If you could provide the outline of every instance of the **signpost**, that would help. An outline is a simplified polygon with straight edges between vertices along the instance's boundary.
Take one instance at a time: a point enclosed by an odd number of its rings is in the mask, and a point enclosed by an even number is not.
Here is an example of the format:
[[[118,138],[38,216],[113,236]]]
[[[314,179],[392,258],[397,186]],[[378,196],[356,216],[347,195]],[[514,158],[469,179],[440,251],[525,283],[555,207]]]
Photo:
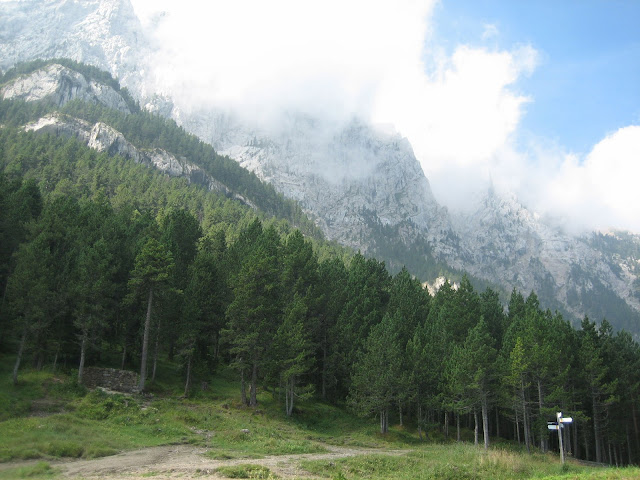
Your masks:
[[[563,429],[566,424],[572,423],[572,417],[563,417],[561,412],[557,412],[557,422],[548,422],[548,430],[557,430],[559,437],[559,444],[562,464],[564,464],[565,460],[563,442]]]

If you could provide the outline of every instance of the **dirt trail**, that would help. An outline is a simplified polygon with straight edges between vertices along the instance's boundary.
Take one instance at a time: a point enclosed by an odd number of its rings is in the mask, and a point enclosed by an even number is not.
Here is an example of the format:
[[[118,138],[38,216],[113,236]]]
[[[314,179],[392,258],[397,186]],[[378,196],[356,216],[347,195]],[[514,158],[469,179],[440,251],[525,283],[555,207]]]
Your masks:
[[[61,472],[63,478],[102,479],[107,478],[111,480],[136,480],[144,478],[152,478],[160,480],[178,478],[183,480],[209,478],[225,478],[214,472],[218,467],[246,464],[262,465],[268,468],[276,475],[283,479],[300,478],[313,479],[317,477],[308,473],[300,467],[300,460],[331,460],[365,454],[394,455],[406,454],[409,450],[391,450],[341,447],[325,445],[328,451],[324,453],[280,455],[254,459],[213,460],[202,455],[211,449],[189,445],[173,445],[154,447],[125,452],[112,456],[89,460],[50,462],[50,464]],[[11,467],[11,464],[4,464],[3,467]]]

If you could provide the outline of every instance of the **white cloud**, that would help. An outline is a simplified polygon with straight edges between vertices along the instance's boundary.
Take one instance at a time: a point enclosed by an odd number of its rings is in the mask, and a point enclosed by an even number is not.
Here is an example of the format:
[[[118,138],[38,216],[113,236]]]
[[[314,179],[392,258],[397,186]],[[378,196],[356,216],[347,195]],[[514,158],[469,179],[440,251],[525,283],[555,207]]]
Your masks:
[[[558,209],[565,211],[567,215],[573,215],[584,224],[602,229],[613,227],[624,227],[640,233],[640,189],[638,184],[640,177],[640,126],[630,126],[620,129],[599,142],[581,163],[572,158],[563,163],[560,171],[550,188],[551,197],[556,200]]]
[[[201,105],[203,100],[214,104],[240,108],[257,117],[283,109],[300,110],[319,115],[341,118],[356,112],[367,113],[379,84],[390,70],[401,68],[408,62],[415,62],[420,56],[428,16],[431,12],[432,2],[409,0],[398,1],[332,0],[311,3],[292,0],[276,0],[269,2],[248,0],[201,2],[193,0],[183,0],[179,5],[171,2],[160,3],[134,0],[134,7],[150,26],[156,18],[155,36],[161,48],[155,60],[155,80],[158,88],[178,95],[181,102],[187,105]],[[156,12],[165,8],[168,13],[160,19]]]
[[[212,105],[238,110],[252,120],[273,121],[282,110],[295,110],[341,122],[355,114],[379,123],[390,124],[410,140],[439,201],[454,208],[468,205],[470,194],[486,187],[490,178],[498,188],[511,190],[543,214],[560,216],[584,225],[603,227],[611,225],[640,231],[640,216],[634,211],[640,203],[632,183],[639,177],[638,126],[620,130],[600,142],[585,159],[570,155],[560,146],[534,141],[525,148],[516,148],[513,143],[528,102],[536,101],[517,89],[518,81],[538,67],[538,52],[530,45],[516,45],[506,50],[460,44],[448,55],[429,30],[435,0],[326,0],[322,2],[236,0],[232,2],[185,0],[133,0],[134,7],[146,26],[152,27],[158,47],[152,74],[157,89],[172,94],[184,108]],[[478,45],[499,35],[496,25],[486,24]]]
[[[492,24],[485,24],[483,28],[482,39],[483,40],[485,41],[498,36],[499,35],[499,31],[496,25]]]

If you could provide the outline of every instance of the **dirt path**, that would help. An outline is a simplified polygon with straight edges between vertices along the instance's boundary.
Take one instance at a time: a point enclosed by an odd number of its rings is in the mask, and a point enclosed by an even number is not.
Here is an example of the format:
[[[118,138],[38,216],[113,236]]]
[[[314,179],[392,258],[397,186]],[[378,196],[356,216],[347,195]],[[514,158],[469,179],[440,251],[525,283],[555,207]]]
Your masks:
[[[319,478],[308,473],[300,467],[300,460],[330,460],[360,455],[372,454],[389,455],[405,455],[409,450],[395,450],[352,448],[324,445],[329,452],[323,453],[269,456],[259,459],[212,460],[203,455],[210,449],[188,445],[172,445],[129,451],[112,456],[89,460],[50,462],[51,465],[59,470],[64,478],[101,479],[107,478],[111,480],[136,480],[144,478],[151,478],[160,480],[179,478],[183,480],[209,478],[226,478],[214,473],[218,467],[246,464],[255,464],[267,467],[276,475],[284,479],[299,478]],[[10,467],[10,463],[3,466]]]

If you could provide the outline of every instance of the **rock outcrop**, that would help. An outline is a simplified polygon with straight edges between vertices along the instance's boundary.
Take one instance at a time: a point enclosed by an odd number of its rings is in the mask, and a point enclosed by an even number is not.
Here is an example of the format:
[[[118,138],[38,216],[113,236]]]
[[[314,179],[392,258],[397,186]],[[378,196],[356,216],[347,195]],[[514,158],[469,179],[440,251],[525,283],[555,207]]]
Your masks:
[[[129,0],[59,0],[53,1],[31,0],[6,0],[1,3],[0,28],[0,70],[5,71],[17,63],[37,59],[67,58],[96,66],[108,72],[133,91],[141,93],[143,81],[142,76],[148,49],[140,23]]]
[[[208,174],[205,170],[182,157],[178,157],[162,149],[139,149],[129,142],[122,133],[102,122],[92,125],[82,120],[58,113],[54,113],[41,118],[24,126],[25,130],[42,133],[48,133],[68,137],[75,137],[85,143],[91,148],[99,152],[104,152],[111,156],[119,155],[158,170],[172,177],[185,177],[189,183],[200,185],[211,191],[216,191],[228,197],[236,199],[255,209],[255,205],[242,196],[233,192],[223,184]]]
[[[32,73],[15,79],[0,89],[0,97],[5,100],[12,99],[17,99],[29,102],[34,101],[49,101],[60,107],[69,102],[76,99],[88,102],[101,104],[109,108],[125,113],[131,113],[124,98],[112,88],[108,86],[93,80],[89,80],[82,74],[58,64],[51,64]]]

